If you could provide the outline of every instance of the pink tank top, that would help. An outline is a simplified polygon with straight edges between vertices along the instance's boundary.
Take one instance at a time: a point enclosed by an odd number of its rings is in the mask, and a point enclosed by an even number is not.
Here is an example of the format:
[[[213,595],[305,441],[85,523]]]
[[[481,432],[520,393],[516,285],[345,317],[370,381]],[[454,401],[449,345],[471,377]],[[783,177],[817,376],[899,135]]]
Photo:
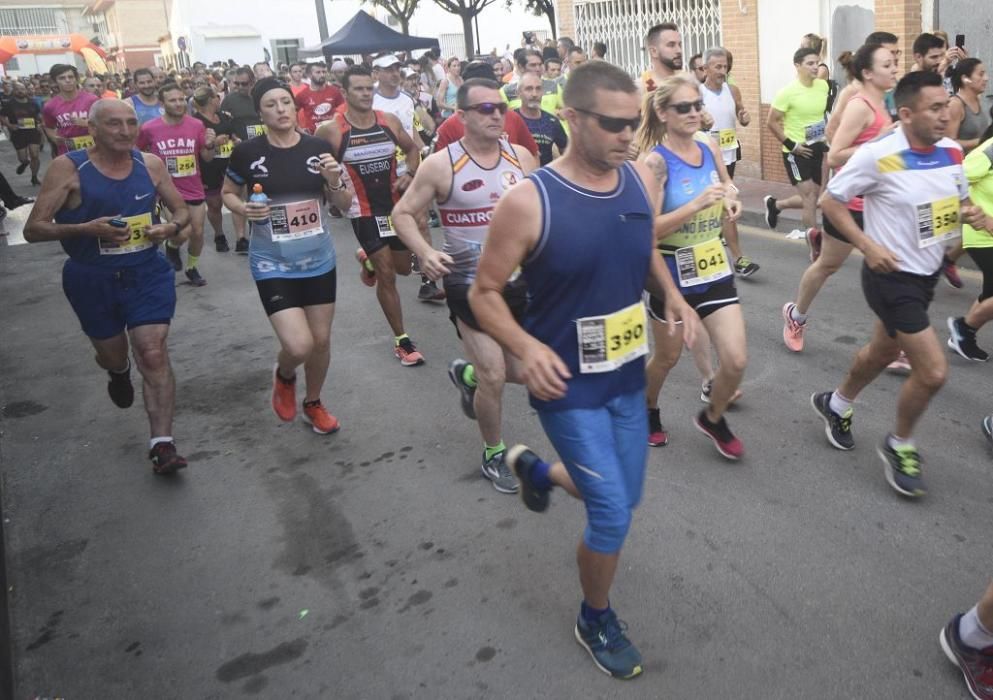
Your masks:
[[[889,116],[886,112],[878,110],[868,99],[861,95],[854,95],[852,100],[858,99],[866,103],[870,108],[874,115],[872,123],[863,129],[854,140],[852,145],[857,147],[875,139],[889,120]],[[860,195],[850,200],[847,205],[849,210],[862,212],[864,207],[863,199]],[[837,171],[842,170],[839,167]]]

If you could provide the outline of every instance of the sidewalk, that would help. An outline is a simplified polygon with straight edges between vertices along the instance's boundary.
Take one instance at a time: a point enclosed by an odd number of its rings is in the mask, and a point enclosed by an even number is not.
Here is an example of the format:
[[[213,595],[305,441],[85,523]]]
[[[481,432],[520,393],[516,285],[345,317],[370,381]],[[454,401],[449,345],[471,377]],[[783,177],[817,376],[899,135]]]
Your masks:
[[[737,176],[734,181],[739,190],[740,199],[744,207],[741,223],[765,229],[765,208],[763,200],[766,195],[771,195],[777,199],[784,199],[796,193],[792,185],[741,176]],[[781,212],[776,230],[785,234],[794,229],[800,227],[800,209],[790,209]]]

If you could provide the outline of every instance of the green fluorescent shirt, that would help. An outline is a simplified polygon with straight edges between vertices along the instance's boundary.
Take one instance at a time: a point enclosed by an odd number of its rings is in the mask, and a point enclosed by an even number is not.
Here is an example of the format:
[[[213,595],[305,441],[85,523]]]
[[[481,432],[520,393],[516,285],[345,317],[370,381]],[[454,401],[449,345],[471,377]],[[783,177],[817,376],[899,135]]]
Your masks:
[[[797,143],[806,144],[824,141],[825,114],[829,89],[828,82],[816,78],[808,89],[797,79],[778,92],[771,107],[784,114],[784,130],[787,138]],[[785,145],[782,152],[789,152]]]
[[[993,137],[974,149],[964,158],[963,165],[968,182],[971,202],[982,209],[988,215],[993,216]],[[963,247],[968,248],[986,248],[993,247],[993,236],[990,232],[978,230],[967,224],[963,223]]]

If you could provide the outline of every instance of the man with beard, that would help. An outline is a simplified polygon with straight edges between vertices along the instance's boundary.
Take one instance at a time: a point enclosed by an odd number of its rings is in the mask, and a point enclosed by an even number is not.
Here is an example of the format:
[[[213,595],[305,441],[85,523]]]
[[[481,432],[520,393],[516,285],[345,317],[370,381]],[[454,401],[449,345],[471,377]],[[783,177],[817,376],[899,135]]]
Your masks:
[[[299,111],[299,125],[310,133],[314,133],[317,127],[326,121],[330,120],[336,108],[344,102],[344,98],[340,90],[327,82],[328,71],[325,62],[310,63],[310,85],[295,93],[295,101]]]
[[[678,28],[674,23],[667,22],[653,26],[648,32],[645,42],[646,49],[650,57],[651,67],[640,75],[640,86],[643,93],[653,92],[660,81],[672,76],[683,69],[683,52],[681,35]]]
[[[538,75],[528,72],[523,75],[519,82],[519,89],[521,104],[515,111],[520,114],[538,146],[540,165],[544,166],[551,162],[555,156],[564,152],[568,141],[564,128],[555,116],[542,109],[543,79]],[[557,153],[553,153],[553,146],[557,149]]]
[[[128,98],[137,114],[140,126],[161,116],[164,112],[157,95],[158,87],[157,80],[151,69],[143,68],[135,71],[134,76],[134,82],[137,92]]]

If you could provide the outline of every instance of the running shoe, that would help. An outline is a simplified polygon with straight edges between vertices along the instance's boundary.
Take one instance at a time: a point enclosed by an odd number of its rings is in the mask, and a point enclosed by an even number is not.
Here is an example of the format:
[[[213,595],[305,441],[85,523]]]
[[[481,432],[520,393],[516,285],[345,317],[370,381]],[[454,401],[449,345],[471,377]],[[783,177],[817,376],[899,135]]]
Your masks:
[[[743,278],[748,278],[760,269],[759,265],[753,262],[745,256],[741,256],[734,262],[734,270],[737,275]]]
[[[238,238],[236,242],[235,252],[239,254],[248,254],[249,250],[249,242],[247,238]]]
[[[133,404],[134,398],[134,389],[130,375],[130,364],[127,370],[120,373],[108,371],[108,375],[110,379],[108,383],[108,393],[113,403],[118,407],[123,409],[128,408]]]
[[[374,269],[364,249],[358,248],[354,256],[360,265],[360,280],[368,287],[373,287],[376,283],[376,278]]]
[[[38,186],[41,184],[40,180],[36,177],[32,177],[31,180],[31,185]]]
[[[977,331],[965,324],[964,317],[949,317],[946,322],[950,331],[950,336],[947,342],[948,347],[953,350],[965,359],[982,362],[988,361],[990,355],[977,346],[976,337]]]
[[[892,373],[903,374],[909,374],[912,369],[907,355],[902,351],[900,351],[898,357],[888,365],[886,369]]]
[[[289,422],[295,419],[296,413],[295,388],[296,377],[294,376],[291,380],[287,380],[281,377],[278,373],[278,363],[273,368],[273,380],[271,400],[272,407],[277,416],[284,422]]]
[[[35,199],[31,197],[22,197],[18,196],[11,201],[5,203],[7,209],[12,210],[25,205],[35,202]]]
[[[531,470],[535,463],[539,461],[539,457],[524,444],[513,445],[507,452],[505,460],[519,480],[520,484],[519,492],[524,505],[533,512],[542,512],[546,510],[549,504],[551,488],[542,488],[535,485],[531,480]]]
[[[812,406],[825,422],[825,434],[830,444],[839,450],[850,450],[854,448],[854,441],[851,431],[851,423],[854,411],[850,406],[842,415],[833,411],[830,406],[831,391],[812,394],[810,400]]]
[[[952,287],[960,290],[964,285],[959,274],[957,266],[953,261],[946,256],[943,258],[941,272],[946,282]]]
[[[396,358],[400,361],[401,365],[410,367],[422,365],[425,361],[423,356],[417,349],[409,337],[405,337],[399,343],[395,345],[394,352]]]
[[[218,236],[215,236],[214,240],[216,252],[220,253],[229,252],[230,250],[228,242],[226,236],[222,235]]]
[[[461,359],[456,359],[451,362],[448,368],[448,376],[460,393],[460,398],[461,408],[464,414],[469,418],[475,420],[476,416],[474,405],[474,396],[476,391],[476,387],[471,387],[464,381],[464,372],[469,363]]]
[[[706,416],[706,408],[694,418],[694,424],[699,431],[710,438],[721,455],[730,460],[738,460],[744,455],[743,443],[729,430],[726,419],[722,416],[717,423],[711,423]]]
[[[445,300],[446,294],[444,290],[439,288],[434,281],[425,279],[420,286],[418,294],[418,300],[424,302],[439,302]]]
[[[766,195],[763,200],[765,207],[765,222],[768,228],[775,230],[777,224],[780,211],[776,205],[776,199],[770,195]]]
[[[25,161],[20,163],[16,169],[16,174],[19,175],[23,174],[25,170],[29,167],[30,163],[29,161]]]
[[[206,286],[207,282],[200,274],[197,268],[188,268],[185,272],[187,278],[192,285],[198,287]]]
[[[508,494],[518,493],[519,485],[517,480],[506,462],[506,449],[487,460],[483,453],[481,469],[484,476],[490,480],[495,490],[501,493]]]
[[[617,618],[613,610],[608,608],[593,624],[584,620],[581,613],[578,617],[574,632],[577,642],[589,653],[598,669],[615,678],[630,679],[642,674],[642,657],[637,649],[626,636],[627,624]]]
[[[188,466],[187,460],[178,454],[174,442],[160,442],[150,449],[149,455],[153,468],[153,473],[157,475],[169,475]]]
[[[802,352],[804,345],[804,336],[806,328],[806,322],[800,323],[793,319],[792,312],[796,307],[795,303],[791,302],[787,302],[782,309],[782,315],[784,320],[783,335],[784,343],[789,350],[793,352]]]
[[[887,480],[893,489],[903,496],[912,497],[920,497],[926,494],[921,470],[922,462],[917,450],[914,446],[890,447],[888,435],[879,446],[877,452],[884,463],[884,472]]]
[[[822,243],[822,235],[820,230],[814,226],[806,230],[805,238],[808,248],[810,262],[813,263],[818,259],[821,253]]]
[[[312,402],[304,402],[302,419],[311,426],[314,432],[320,434],[329,434],[337,432],[340,427],[339,421],[325,409],[320,400]]]
[[[649,430],[648,445],[654,447],[659,447],[667,445],[669,440],[668,433],[662,425],[660,418],[660,409],[648,409]]]
[[[948,660],[957,665],[962,673],[970,693],[975,700],[993,700],[993,646],[980,650],[974,649],[965,645],[959,635],[959,626],[962,615],[957,613],[945,626],[939,634],[939,643]]]
[[[989,415],[984,417],[981,424],[982,430],[985,436],[992,446],[993,444],[993,415]]]
[[[713,384],[712,380],[703,380],[701,387],[701,393],[700,398],[703,403],[709,404],[712,391]],[[742,389],[736,389],[729,401],[729,405],[732,405],[742,398],[743,394]]]
[[[181,271],[183,267],[179,249],[170,245],[168,243],[164,246],[165,250],[165,255],[168,261],[176,272]]]

